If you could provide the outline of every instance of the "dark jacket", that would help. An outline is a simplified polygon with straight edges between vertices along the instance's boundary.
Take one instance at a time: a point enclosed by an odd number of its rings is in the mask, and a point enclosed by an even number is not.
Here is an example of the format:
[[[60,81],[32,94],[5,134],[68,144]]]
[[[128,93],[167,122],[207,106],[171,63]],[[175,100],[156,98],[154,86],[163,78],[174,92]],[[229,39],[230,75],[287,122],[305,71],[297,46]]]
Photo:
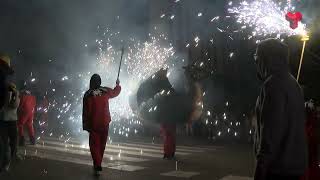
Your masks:
[[[261,91],[257,101],[256,110],[257,120],[255,130],[255,152],[257,161],[257,165],[255,175],[255,179],[264,179],[266,174],[293,175],[303,175],[307,166],[307,147],[305,129],[305,117],[304,100],[301,88],[293,76],[289,73],[287,61],[277,58],[269,59],[271,58],[257,61],[259,76],[264,82],[261,88]]]

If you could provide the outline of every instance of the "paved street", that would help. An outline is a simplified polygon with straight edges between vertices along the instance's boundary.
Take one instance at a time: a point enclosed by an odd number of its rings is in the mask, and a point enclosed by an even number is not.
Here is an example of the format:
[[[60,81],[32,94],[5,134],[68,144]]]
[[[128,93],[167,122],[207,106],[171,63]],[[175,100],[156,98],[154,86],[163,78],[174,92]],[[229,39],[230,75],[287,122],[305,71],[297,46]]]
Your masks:
[[[197,145],[178,145],[176,155],[178,160],[162,160],[162,149],[161,144],[141,141],[128,141],[120,143],[115,142],[107,145],[103,164],[104,170],[100,179],[151,179],[155,180],[160,179],[195,179],[230,180],[234,179],[241,180],[245,180],[252,174],[253,160],[250,146],[237,145],[227,146]],[[24,161],[14,164],[10,172],[6,174],[1,174],[0,179],[10,180],[21,179],[34,179],[32,180],[49,179],[62,180],[66,179],[70,180],[75,179],[80,180],[95,179],[92,175],[91,159],[88,147],[75,140],[64,141],[52,138],[42,138],[36,146],[27,146],[18,151],[25,157]]]

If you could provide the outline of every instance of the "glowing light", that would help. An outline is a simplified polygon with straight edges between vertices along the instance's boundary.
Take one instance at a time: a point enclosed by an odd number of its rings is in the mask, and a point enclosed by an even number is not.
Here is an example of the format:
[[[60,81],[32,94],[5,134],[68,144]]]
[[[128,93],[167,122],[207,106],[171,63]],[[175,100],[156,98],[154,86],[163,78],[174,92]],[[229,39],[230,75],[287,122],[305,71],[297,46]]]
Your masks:
[[[148,41],[142,41],[132,38],[126,42],[125,53],[123,59],[123,65],[121,69],[121,84],[125,84],[122,88],[121,92],[119,96],[109,101],[112,121],[110,124],[113,133],[126,137],[130,137],[130,132],[135,134],[139,133],[138,128],[144,124],[137,120],[137,117],[131,108],[129,102],[129,98],[139,86],[141,82],[162,68],[167,68],[171,66],[170,62],[176,59],[174,48],[163,34],[154,38],[150,33],[150,37]],[[82,134],[82,98],[88,87],[90,75],[94,72],[101,75],[103,83],[106,83],[112,87],[115,81],[115,76],[119,62],[120,52],[115,44],[121,41],[121,37],[119,32],[113,32],[107,29],[100,38],[95,39],[99,49],[97,56],[91,60],[94,62],[90,70],[74,74],[68,74],[59,79],[63,82],[67,80],[77,78],[81,80],[81,84],[72,88],[62,95],[60,99],[54,99],[49,106],[50,110],[57,112],[56,116],[62,128],[71,132],[59,135],[60,139],[67,142],[69,137],[73,135]],[[66,124],[72,123],[72,129],[67,129]],[[56,87],[52,87],[51,91],[56,93]],[[154,106],[151,110],[156,111],[158,107]],[[162,93],[169,95],[170,91]],[[50,136],[54,136],[51,131]],[[53,84],[51,80],[49,84]],[[64,138],[64,135],[69,136]],[[135,130],[130,131],[131,128]]]
[[[197,38],[196,36],[194,40],[197,44],[200,40],[200,39],[197,35]]]
[[[285,18],[286,13],[291,10],[290,6],[290,2],[284,2],[283,5],[280,1],[278,4],[271,0],[256,0],[254,1],[242,1],[239,6],[234,6],[228,9],[228,12],[236,17],[238,23],[243,24],[242,29],[247,29],[248,27],[253,28],[252,36],[260,36],[275,35],[277,38],[280,35],[286,35],[288,36],[301,34],[305,34],[306,30],[306,25],[300,22],[298,28],[294,29],[290,29],[289,22]]]
[[[213,18],[209,21],[211,22],[221,19],[219,18],[221,17],[217,16]]]

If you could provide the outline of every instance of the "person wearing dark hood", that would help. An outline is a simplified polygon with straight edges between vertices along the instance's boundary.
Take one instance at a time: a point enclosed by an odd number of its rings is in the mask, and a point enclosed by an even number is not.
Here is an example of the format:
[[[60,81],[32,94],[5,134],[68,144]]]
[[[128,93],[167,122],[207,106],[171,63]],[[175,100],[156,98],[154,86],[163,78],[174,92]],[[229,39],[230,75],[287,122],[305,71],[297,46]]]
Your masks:
[[[14,74],[14,71],[10,65],[10,57],[5,54],[0,54],[0,171],[4,169],[8,170],[10,166],[10,155],[8,155],[9,145],[8,143],[10,142],[11,150],[13,156],[16,152],[16,148],[15,143],[16,137],[15,135],[17,130],[16,123],[17,118],[16,115],[16,105],[19,100],[17,96],[17,92],[9,82],[8,84],[8,77]]]
[[[305,130],[305,118],[304,99],[302,90],[294,77],[290,74],[288,62],[289,50],[288,46],[276,39],[268,39],[263,41],[258,45],[255,56],[258,72],[258,77],[263,83],[257,102],[256,109],[255,135],[254,142],[254,148],[256,159],[256,167],[254,177],[255,180],[298,180],[305,172],[307,168],[307,146]]]
[[[94,74],[90,80],[90,88],[85,94],[83,100],[83,117],[82,115],[83,123],[83,130],[88,131],[89,133],[89,141],[90,151],[92,156],[95,176],[98,176],[100,171],[102,171],[101,162],[102,164],[103,157],[108,136],[109,124],[111,120],[109,109],[109,99],[116,97],[120,94],[121,88],[119,80],[116,81],[116,87],[113,89],[106,87],[101,87],[101,79],[98,74]]]

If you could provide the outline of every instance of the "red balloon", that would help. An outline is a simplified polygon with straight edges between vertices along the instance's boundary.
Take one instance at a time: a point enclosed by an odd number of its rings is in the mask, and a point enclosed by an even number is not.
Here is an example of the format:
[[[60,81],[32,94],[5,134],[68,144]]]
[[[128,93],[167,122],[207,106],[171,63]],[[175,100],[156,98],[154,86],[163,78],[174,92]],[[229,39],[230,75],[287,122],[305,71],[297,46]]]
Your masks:
[[[303,16],[301,12],[288,12],[286,15],[286,20],[290,22],[290,26],[292,29],[296,29],[298,26],[298,22],[301,21]]]

